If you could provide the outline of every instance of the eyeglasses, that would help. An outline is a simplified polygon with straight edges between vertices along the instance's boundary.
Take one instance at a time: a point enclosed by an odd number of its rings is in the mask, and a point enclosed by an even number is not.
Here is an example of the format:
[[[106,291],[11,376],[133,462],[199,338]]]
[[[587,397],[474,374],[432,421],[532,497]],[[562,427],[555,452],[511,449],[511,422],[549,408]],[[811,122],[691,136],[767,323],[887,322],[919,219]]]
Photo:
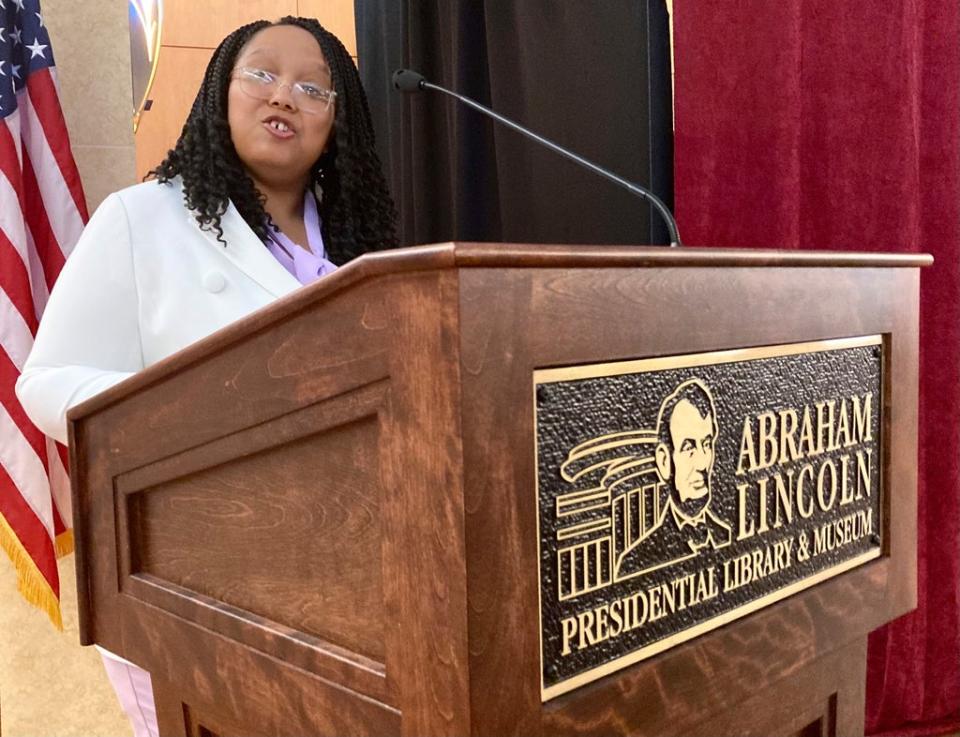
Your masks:
[[[292,97],[297,107],[305,113],[324,113],[330,108],[336,97],[336,92],[313,83],[307,82],[281,83],[276,75],[262,69],[243,67],[239,67],[234,70],[232,77],[238,81],[241,91],[253,98],[261,100],[270,100],[280,88],[285,86],[290,88]]]

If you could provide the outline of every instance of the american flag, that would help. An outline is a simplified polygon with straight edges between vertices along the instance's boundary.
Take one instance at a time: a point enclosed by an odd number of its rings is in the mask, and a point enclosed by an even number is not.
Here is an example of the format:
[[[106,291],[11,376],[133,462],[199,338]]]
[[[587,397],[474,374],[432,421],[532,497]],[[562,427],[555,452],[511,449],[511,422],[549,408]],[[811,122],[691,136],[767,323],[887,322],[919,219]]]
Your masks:
[[[0,476],[0,543],[16,567],[20,591],[61,627],[57,557],[72,550],[71,514],[66,449],[44,436],[29,420],[15,397],[14,385],[28,355],[51,288],[88,217],[79,175],[70,149],[66,126],[59,102],[53,55],[38,0],[0,0],[0,249]]]

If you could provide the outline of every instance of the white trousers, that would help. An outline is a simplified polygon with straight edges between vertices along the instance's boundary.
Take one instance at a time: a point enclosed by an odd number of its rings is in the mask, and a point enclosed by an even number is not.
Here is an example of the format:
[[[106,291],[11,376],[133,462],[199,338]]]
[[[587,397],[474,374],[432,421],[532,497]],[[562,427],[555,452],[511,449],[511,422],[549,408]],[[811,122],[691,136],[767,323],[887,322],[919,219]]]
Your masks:
[[[109,680],[117,696],[123,710],[132,724],[135,737],[159,737],[154,697],[150,673],[104,649],[98,647]]]

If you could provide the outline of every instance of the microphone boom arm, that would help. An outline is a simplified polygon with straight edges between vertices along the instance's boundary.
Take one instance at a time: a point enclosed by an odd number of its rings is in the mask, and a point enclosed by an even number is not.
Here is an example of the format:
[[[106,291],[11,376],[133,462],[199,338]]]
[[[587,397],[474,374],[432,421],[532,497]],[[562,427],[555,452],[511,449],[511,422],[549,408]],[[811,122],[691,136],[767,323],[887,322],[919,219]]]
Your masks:
[[[421,78],[418,85],[420,89],[429,89],[441,92],[458,100],[468,106],[491,117],[498,122],[527,137],[536,141],[557,153],[589,169],[595,173],[615,183],[646,200],[659,212],[668,229],[671,247],[680,246],[681,242],[676,223],[668,208],[658,196],[642,187],[631,182],[605,169],[514,122],[473,100],[457,93],[429,82]]]

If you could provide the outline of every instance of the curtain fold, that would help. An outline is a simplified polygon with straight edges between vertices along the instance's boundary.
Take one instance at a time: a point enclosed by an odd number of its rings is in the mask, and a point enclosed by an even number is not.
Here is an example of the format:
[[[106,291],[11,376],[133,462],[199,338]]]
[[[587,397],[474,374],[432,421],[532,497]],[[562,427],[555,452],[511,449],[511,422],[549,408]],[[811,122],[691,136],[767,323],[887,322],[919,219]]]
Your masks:
[[[960,729],[960,420],[960,96],[960,6],[952,0],[860,0],[854,4],[827,0],[747,0],[734,4],[721,0],[674,0],[676,127],[676,210],[684,239],[689,245],[932,252],[937,262],[921,274],[921,308],[918,539],[918,609],[870,635],[867,680],[867,732],[938,733]]]

